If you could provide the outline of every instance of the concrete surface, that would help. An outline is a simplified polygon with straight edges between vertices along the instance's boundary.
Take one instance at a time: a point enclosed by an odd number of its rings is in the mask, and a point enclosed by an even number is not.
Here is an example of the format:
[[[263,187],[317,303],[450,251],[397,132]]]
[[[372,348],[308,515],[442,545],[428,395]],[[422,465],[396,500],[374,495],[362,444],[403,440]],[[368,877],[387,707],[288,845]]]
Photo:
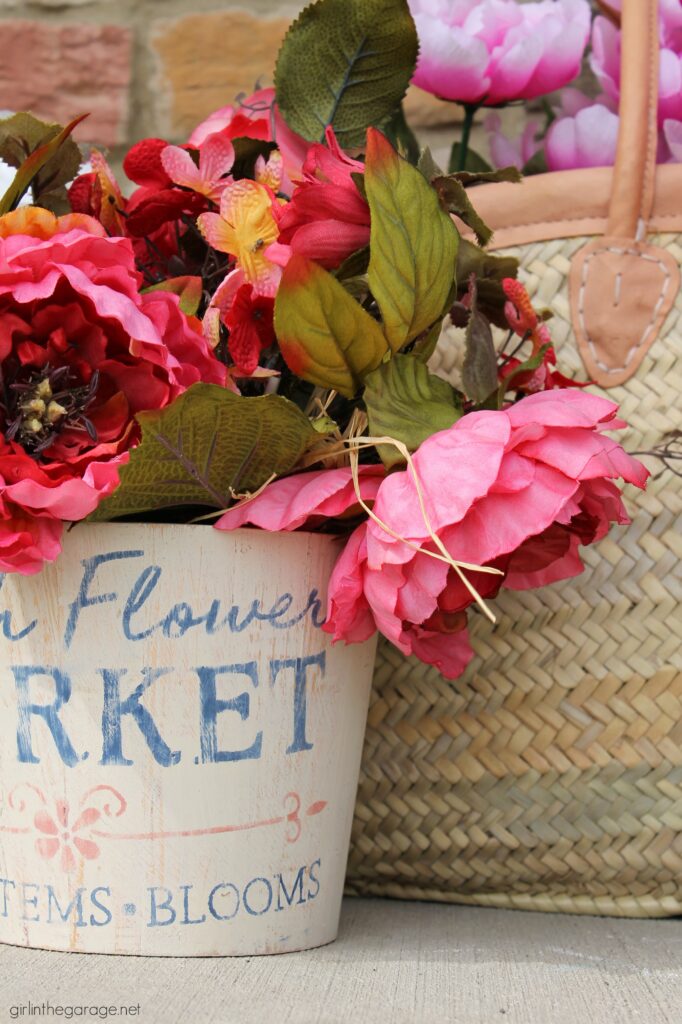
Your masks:
[[[679,920],[643,921],[564,916],[376,900],[346,900],[339,941],[321,950],[277,957],[203,960],[134,958],[51,953],[0,946],[0,1022],[68,1019],[68,1012],[29,1015],[27,1005],[57,1007],[140,1006],[139,1015],[107,1018],[137,1020],[145,1024],[444,1024],[678,1024],[682,1021],[682,927]],[[71,1020],[105,1019],[99,1016],[72,1013]]]

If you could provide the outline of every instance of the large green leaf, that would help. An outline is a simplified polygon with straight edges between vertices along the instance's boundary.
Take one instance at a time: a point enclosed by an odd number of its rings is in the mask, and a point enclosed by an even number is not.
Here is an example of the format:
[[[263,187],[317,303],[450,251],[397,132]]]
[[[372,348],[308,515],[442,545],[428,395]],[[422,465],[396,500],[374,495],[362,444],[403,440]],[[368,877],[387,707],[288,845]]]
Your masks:
[[[324,387],[333,388],[349,399],[356,394],[365,375],[377,367],[388,351],[388,346],[380,326],[346,290],[338,280],[320,266],[300,256],[293,256],[284,272],[275,303],[275,329],[283,356],[293,373],[305,380]]]
[[[367,140],[365,185],[371,213],[370,260],[368,274],[370,289],[380,308],[386,336],[394,352],[430,329],[442,314],[455,276],[459,236],[451,219],[441,208],[438,197],[421,172],[400,157],[380,132],[370,128]]]
[[[406,0],[319,0],[304,9],[287,33],[278,57],[275,78],[277,104],[284,118],[292,129],[310,141],[323,140],[326,127],[332,126],[341,145],[346,148],[363,145],[367,126],[380,124],[395,111],[404,95],[415,68],[418,51],[417,33]]]
[[[70,137],[73,130],[87,115],[81,115],[65,127],[41,121],[27,113],[20,113],[0,122],[0,158],[18,169],[14,180],[0,202],[0,214],[7,213],[16,207],[25,193],[32,187],[34,203],[58,213],[67,212],[65,184],[78,173],[82,158],[79,148]]]
[[[177,506],[201,506],[227,508],[235,492],[255,491],[273,474],[284,474],[293,468],[307,447],[319,437],[307,418],[294,404],[279,396],[242,397],[217,385],[198,383],[163,410],[140,413],[138,419],[142,427],[142,442],[131,451],[129,462],[121,468],[119,488],[99,506],[90,519],[100,521]]]
[[[398,354],[367,377],[364,399],[369,419],[370,433],[375,436],[389,436],[404,443],[410,451],[415,451],[423,441],[434,433],[452,426],[463,413],[459,397],[448,382],[430,373],[424,363],[413,356]],[[387,468],[403,461],[399,451],[392,446],[382,445],[378,450]]]

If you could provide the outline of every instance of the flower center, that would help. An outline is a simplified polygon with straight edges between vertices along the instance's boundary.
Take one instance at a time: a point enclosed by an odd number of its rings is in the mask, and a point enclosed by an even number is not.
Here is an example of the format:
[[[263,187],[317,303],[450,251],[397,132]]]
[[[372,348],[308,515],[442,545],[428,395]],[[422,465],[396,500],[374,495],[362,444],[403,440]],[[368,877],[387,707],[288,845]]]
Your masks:
[[[30,369],[24,374],[19,374],[6,390],[5,395],[6,426],[5,435],[7,440],[16,440],[28,454],[37,457],[50,447],[64,428],[86,432],[94,443],[97,439],[97,432],[92,422],[85,414],[95,397],[99,379],[98,371],[94,372],[87,385],[78,385],[69,367],[64,366],[52,370],[48,367],[38,370]]]

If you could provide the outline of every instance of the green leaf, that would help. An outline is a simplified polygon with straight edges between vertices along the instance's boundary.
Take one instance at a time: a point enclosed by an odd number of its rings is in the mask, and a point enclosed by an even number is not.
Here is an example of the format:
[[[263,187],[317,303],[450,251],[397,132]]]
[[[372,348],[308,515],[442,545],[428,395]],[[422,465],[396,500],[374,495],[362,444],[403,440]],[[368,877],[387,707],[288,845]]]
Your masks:
[[[522,175],[516,166],[508,166],[508,167],[485,171],[473,171],[467,170],[454,172],[449,176],[456,178],[466,187],[482,184],[491,183],[520,183],[522,180]]]
[[[429,183],[436,177],[442,176],[444,172],[435,161],[429,147],[425,147],[421,152],[417,165],[418,169],[424,176]]]
[[[470,282],[470,313],[465,335],[465,356],[462,369],[462,381],[467,397],[477,404],[484,402],[498,388],[497,354],[494,345],[490,323],[478,309],[476,283],[473,275]]]
[[[388,346],[380,326],[351,296],[334,276],[315,263],[295,255],[285,268],[275,302],[275,328],[281,351],[291,371],[303,379],[320,386],[334,389],[350,399],[356,394],[365,375],[378,366],[388,351]]]
[[[197,383],[164,409],[141,413],[137,417],[142,427],[142,442],[131,450],[129,462],[120,468],[120,484],[114,493],[103,501],[89,519],[96,521],[106,521],[121,516],[142,514],[158,509],[186,505],[228,508],[235,492],[256,491],[273,473],[280,475],[291,471],[304,452],[319,436],[301,410],[281,396],[242,397],[217,385]]]
[[[403,442],[410,451],[415,451],[423,441],[434,433],[452,426],[461,415],[462,410],[456,393],[448,382],[429,373],[424,363],[412,356],[399,354],[367,377],[364,399],[369,419],[370,433],[375,436],[389,436]],[[385,466],[390,467],[404,460],[393,446],[383,445],[378,449]]]
[[[306,7],[288,31],[278,57],[275,73],[276,98],[279,109],[289,126],[309,141],[323,140],[326,128],[332,126],[342,148],[363,145],[367,127],[381,123],[395,111],[404,96],[415,68],[418,51],[417,33],[406,0],[319,0]]]
[[[451,176],[440,176],[433,179],[432,184],[438,195],[442,206],[444,210],[457,216],[468,226],[473,230],[480,245],[485,246],[490,242],[493,232],[478,214],[470,199],[464,186],[455,174]]]
[[[455,276],[459,235],[450,217],[442,210],[436,193],[425,180],[421,172],[399,156],[381,133],[370,128],[367,141],[365,184],[371,213],[369,283],[382,315],[385,333],[392,350],[397,351],[431,327],[441,315]]]
[[[181,276],[163,281],[144,289],[144,294],[159,291],[165,291],[178,295],[180,299],[180,308],[187,316],[195,316],[199,309],[203,294],[203,285],[202,278],[197,276]]]
[[[417,166],[420,159],[420,149],[418,140],[406,120],[402,102],[382,127],[383,132],[398,152],[413,165]]]
[[[365,275],[368,269],[370,256],[370,250],[369,245],[367,245],[348,256],[334,272],[334,276],[339,280],[344,281],[349,278],[354,278],[360,276]]]
[[[528,176],[544,173],[548,171],[546,156],[544,149],[539,149],[526,163],[523,168],[523,175]]]
[[[484,172],[489,172],[493,170],[490,164],[482,157],[472,149],[468,147],[466,157],[464,170],[477,173]],[[457,172],[459,164],[460,143],[455,143],[451,150],[448,168],[449,173]]]
[[[460,239],[457,263],[457,279],[460,284],[458,292],[460,296],[466,293],[472,272],[476,276],[478,297],[478,307],[495,325],[504,329],[508,326],[504,313],[504,305],[507,300],[501,283],[504,278],[516,278],[518,271],[518,260],[513,257],[493,255],[479,248],[468,240]]]
[[[63,128],[56,126],[48,126],[48,139],[32,150],[24,149],[30,153],[22,160],[12,183],[0,201],[0,216],[14,209],[32,185],[36,193],[33,197],[36,205],[40,205],[40,194],[41,190],[47,193],[52,191],[75,174],[80,166],[80,151],[75,147],[78,157],[74,167],[74,155],[69,145],[74,145],[69,138],[72,132],[88,115],[84,114],[76,118]],[[16,160],[18,150],[16,147],[21,145],[21,137],[13,135],[9,150]],[[25,147],[30,146],[30,141],[24,140]],[[61,152],[66,145],[66,156]],[[9,131],[17,131],[16,126]],[[56,129],[56,133],[52,133],[52,129]],[[24,117],[31,115],[16,115]],[[0,157],[4,157],[0,150]]]

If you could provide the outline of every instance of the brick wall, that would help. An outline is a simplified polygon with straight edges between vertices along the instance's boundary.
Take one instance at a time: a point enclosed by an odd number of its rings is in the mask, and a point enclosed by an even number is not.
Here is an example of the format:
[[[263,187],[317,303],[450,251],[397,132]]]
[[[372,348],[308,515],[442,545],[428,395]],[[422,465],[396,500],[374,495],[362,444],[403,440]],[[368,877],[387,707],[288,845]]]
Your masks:
[[[79,129],[79,138],[108,148],[115,160],[127,145],[151,133],[182,142],[194,125],[213,110],[230,102],[240,93],[252,91],[257,82],[270,84],[276,53],[286,27],[304,3],[286,0],[183,0],[0,0],[2,43],[0,50],[0,110],[30,109],[38,115],[64,122],[84,110],[92,115]],[[457,110],[413,88],[407,102],[409,119],[420,134],[437,143],[452,137]]]

